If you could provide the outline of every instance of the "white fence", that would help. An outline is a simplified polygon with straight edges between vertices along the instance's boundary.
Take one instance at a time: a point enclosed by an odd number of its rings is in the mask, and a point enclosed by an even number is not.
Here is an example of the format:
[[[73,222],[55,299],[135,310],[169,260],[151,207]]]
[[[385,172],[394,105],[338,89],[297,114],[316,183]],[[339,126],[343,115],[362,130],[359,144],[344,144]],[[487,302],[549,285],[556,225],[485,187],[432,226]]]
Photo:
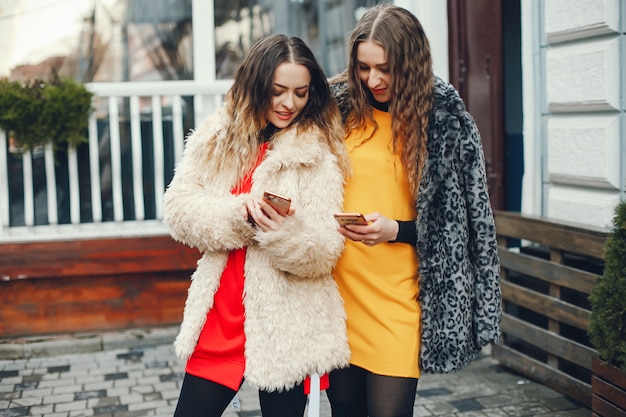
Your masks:
[[[61,154],[49,145],[22,154],[13,149],[6,134],[0,130],[0,242],[63,240],[80,238],[153,235],[166,233],[161,224],[163,194],[176,162],[180,159],[188,131],[219,105],[232,81],[227,81],[204,84],[188,81],[103,84],[92,83],[87,87],[94,92],[94,113],[90,116],[88,142]]]

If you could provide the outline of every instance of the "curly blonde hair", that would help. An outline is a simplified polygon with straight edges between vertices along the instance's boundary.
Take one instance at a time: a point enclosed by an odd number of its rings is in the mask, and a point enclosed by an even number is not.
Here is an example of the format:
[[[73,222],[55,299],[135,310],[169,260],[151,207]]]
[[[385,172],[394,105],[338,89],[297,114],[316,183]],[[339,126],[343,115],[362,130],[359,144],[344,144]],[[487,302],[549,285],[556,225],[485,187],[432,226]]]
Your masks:
[[[299,131],[316,127],[321,132],[319,139],[327,144],[331,152],[338,158],[340,169],[346,179],[350,172],[350,163],[346,152],[341,118],[338,107],[330,92],[327,79],[312,52],[302,40],[296,37],[281,35],[272,35],[261,39],[255,43],[238,68],[234,76],[234,83],[228,91],[224,100],[230,122],[225,134],[217,134],[215,140],[211,141],[209,154],[214,168],[221,171],[236,172],[239,180],[247,175],[258,157],[261,132],[268,126],[267,114],[270,109],[274,71],[280,64],[288,62],[306,66],[311,76],[308,101],[303,110],[292,123]]]
[[[406,170],[413,195],[417,196],[419,189],[419,183],[427,155],[427,133],[429,117],[433,103],[434,75],[432,68],[432,59],[428,39],[419,20],[407,10],[390,4],[380,4],[367,10],[351,33],[348,43],[349,62],[346,76],[349,88],[351,111],[346,121],[346,131],[362,126],[368,117],[373,123],[371,103],[372,98],[370,90],[361,81],[358,74],[357,49],[360,42],[374,42],[384,47],[390,71],[391,95],[389,110],[392,117],[393,151],[400,152],[402,163]]]

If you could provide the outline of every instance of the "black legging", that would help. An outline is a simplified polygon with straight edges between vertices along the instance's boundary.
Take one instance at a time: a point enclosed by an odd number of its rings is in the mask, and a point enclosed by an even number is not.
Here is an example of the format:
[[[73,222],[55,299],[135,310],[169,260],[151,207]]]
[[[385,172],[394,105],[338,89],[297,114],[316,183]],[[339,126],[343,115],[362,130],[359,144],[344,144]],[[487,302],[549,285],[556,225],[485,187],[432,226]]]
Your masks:
[[[220,384],[185,373],[174,417],[220,417],[232,400],[237,392]],[[292,417],[303,416],[306,404],[306,397],[302,383],[287,391],[277,392],[258,391],[262,415],[266,417]]]
[[[327,390],[327,394],[331,407],[333,417],[412,417],[418,380],[414,378],[393,377],[374,374],[362,368],[351,365],[350,367],[333,371],[329,375],[330,386]]]

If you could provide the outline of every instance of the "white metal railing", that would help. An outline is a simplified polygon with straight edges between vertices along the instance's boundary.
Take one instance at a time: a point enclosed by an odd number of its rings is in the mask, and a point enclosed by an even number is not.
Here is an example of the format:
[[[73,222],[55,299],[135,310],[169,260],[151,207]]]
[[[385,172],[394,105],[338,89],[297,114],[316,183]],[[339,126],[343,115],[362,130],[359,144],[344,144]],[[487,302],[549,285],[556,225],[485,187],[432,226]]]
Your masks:
[[[193,126],[197,124],[220,104],[232,81],[227,80],[208,83],[184,81],[103,84],[97,83],[89,84],[88,88],[94,93],[94,101],[100,104],[89,120],[89,139],[88,143],[90,188],[90,221],[81,221],[81,208],[80,187],[79,156],[75,148],[67,150],[68,185],[65,198],[69,199],[69,221],[59,225],[58,194],[54,151],[51,145],[21,154],[21,178],[14,172],[9,172],[9,159],[16,156],[6,151],[9,147],[7,135],[0,130],[0,242],[63,240],[83,238],[149,235],[166,233],[161,221],[163,214],[162,197],[167,185],[164,181],[166,174],[163,126],[163,101],[167,101],[167,120],[171,121],[173,140],[171,151],[175,162],[180,160],[184,145],[184,127],[183,97],[193,98]],[[120,99],[128,99],[129,106],[124,118],[129,125],[130,147],[132,162],[132,220],[125,218],[123,189],[125,180],[122,175],[123,154],[120,129]],[[101,175],[102,143],[99,120],[101,127],[106,119],[110,144],[107,150],[110,154],[110,182],[107,186],[111,193],[112,218],[105,219],[102,210],[103,175]],[[33,185],[33,158],[43,161],[46,187],[45,200],[45,210],[39,210],[48,219],[36,221],[35,214],[36,206],[44,206],[40,195],[36,196]],[[146,208],[144,202],[143,165],[149,162],[154,168],[154,218],[146,219]],[[141,110],[142,103],[151,112],[152,142],[152,160],[147,161],[142,151]],[[14,189],[21,183],[23,199],[17,205],[9,199],[10,188]],[[19,225],[14,219],[20,217]],[[21,208],[23,213],[16,212]]]

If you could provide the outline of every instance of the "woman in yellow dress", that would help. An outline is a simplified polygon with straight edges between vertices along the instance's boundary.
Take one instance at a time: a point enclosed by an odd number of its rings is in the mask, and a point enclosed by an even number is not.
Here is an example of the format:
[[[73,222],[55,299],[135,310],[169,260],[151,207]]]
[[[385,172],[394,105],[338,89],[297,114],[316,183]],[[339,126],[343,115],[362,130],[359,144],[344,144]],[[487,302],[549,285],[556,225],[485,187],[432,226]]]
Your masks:
[[[368,226],[350,225],[338,228],[347,241],[344,251],[333,272],[345,304],[351,357],[350,367],[331,372],[328,395],[334,417],[412,417],[418,380],[422,372],[441,373],[458,371],[471,362],[485,345],[496,342],[500,335],[501,300],[495,228],[488,193],[480,135],[474,122],[454,88],[433,74],[429,44],[420,22],[408,10],[385,3],[369,9],[355,26],[348,43],[349,69],[331,80],[331,88],[342,112],[353,173],[345,186],[344,211],[364,213]]]

